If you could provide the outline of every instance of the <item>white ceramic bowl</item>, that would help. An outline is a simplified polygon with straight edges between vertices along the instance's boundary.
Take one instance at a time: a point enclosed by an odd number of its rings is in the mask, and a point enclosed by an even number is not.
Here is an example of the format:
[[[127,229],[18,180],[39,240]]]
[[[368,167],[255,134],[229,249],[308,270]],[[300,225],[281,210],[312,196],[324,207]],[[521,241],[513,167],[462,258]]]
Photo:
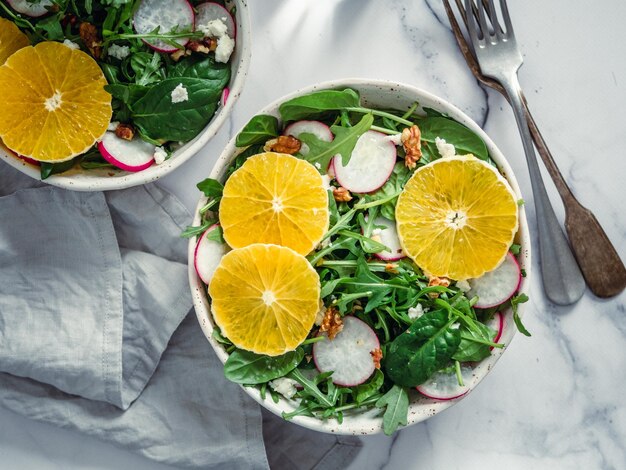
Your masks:
[[[424,107],[432,108],[446,114],[469,128],[483,139],[493,159],[519,198],[521,197],[517,182],[506,159],[492,141],[473,120],[457,108],[446,101],[420,89],[408,85],[384,81],[356,79],[347,79],[315,85],[299,90],[272,103],[257,113],[278,116],[279,105],[286,100],[321,89],[350,87],[359,91],[364,102],[368,107],[405,110],[416,100]],[[308,428],[328,433],[358,435],[382,432],[382,418],[377,410],[359,411],[345,416],[342,425],[333,419],[322,421],[312,417],[300,416],[293,418],[293,422]],[[194,266],[195,239],[191,239],[189,245],[189,278],[196,314],[205,335],[221,361],[225,362],[228,356],[223,346],[212,338],[214,323],[210,313],[210,305],[204,285],[197,275]],[[427,398],[414,391],[411,396],[408,420],[408,426],[429,418],[455,404],[464,397],[447,401],[439,401]],[[519,213],[519,230],[516,242],[522,246],[520,264],[527,274],[520,287],[520,292],[528,294],[531,261],[530,254],[530,237],[523,205]],[[258,390],[250,387],[244,387],[245,392],[267,409],[280,416],[283,411],[288,412],[295,410],[297,402],[284,399],[275,404],[269,395],[263,401]],[[222,180],[229,165],[238,151],[234,136],[219,158],[210,175],[211,178]],[[507,348],[494,349],[491,356],[482,361],[475,367],[470,386],[472,390],[485,377]],[[511,310],[505,312],[505,327],[500,341],[508,345],[516,332]],[[205,204],[207,198],[201,198],[196,210],[194,225],[199,225],[201,219],[197,210]],[[520,304],[518,312],[522,315],[526,305]]]
[[[249,11],[246,0],[226,0],[226,6],[236,6],[235,20],[237,27],[236,47],[230,62],[232,74],[229,85],[230,93],[225,106],[220,106],[213,118],[200,134],[173,153],[172,157],[160,165],[153,165],[145,170],[133,173],[120,170],[113,171],[106,169],[83,170],[76,168],[63,173],[50,176],[44,181],[49,184],[68,189],[80,191],[96,191],[122,189],[155,181],[177,168],[192,157],[216,134],[231,112],[234,105],[241,93],[247,76],[251,55],[251,46],[250,37],[251,33]],[[33,178],[40,180],[40,171],[39,167],[29,164],[18,158],[0,144],[0,158],[16,169]]]

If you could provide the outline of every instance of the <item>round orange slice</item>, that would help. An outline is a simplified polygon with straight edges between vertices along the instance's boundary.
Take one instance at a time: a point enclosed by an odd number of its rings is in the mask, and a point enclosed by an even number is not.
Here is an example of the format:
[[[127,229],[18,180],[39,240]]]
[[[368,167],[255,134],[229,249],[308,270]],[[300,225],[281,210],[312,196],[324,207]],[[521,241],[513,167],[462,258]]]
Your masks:
[[[289,248],[267,244],[253,244],[244,248],[236,249],[224,255],[214,273],[209,286],[212,314],[223,335],[240,348],[260,354],[275,356],[293,350],[304,341],[312,327],[319,309],[320,293],[320,280],[315,270],[304,257]]]
[[[60,162],[68,160],[88,150],[106,131],[112,115],[111,96],[103,89],[107,82],[96,61],[84,52],[70,48],[58,42],[42,42],[33,47],[22,48],[9,57],[0,70],[0,137],[11,150],[26,157],[45,162]]]
[[[220,204],[219,218],[226,242],[233,248],[239,248],[255,243],[270,243],[289,247],[304,255],[309,253],[317,246],[328,229],[329,223],[328,196],[321,175],[309,162],[286,154],[267,152],[250,157],[226,182]]]
[[[399,238],[404,251],[428,274],[459,280],[479,277],[486,272],[495,269],[505,257],[518,229],[518,214],[517,197],[507,182],[493,166],[472,156],[456,156],[434,161],[418,169],[409,180],[399,197],[396,209],[396,221]]]
[[[0,65],[4,64],[5,60],[18,50],[30,45],[28,37],[22,32],[19,29],[15,24],[8,20],[0,17]]]

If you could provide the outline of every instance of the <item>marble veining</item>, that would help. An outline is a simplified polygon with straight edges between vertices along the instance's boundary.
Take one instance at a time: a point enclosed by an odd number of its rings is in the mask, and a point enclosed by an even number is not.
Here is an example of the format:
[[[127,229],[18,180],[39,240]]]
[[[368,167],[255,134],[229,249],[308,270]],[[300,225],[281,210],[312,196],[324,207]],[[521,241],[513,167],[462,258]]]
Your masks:
[[[531,299],[524,320],[533,337],[517,335],[492,372],[470,395],[449,410],[390,437],[364,436],[364,448],[349,470],[408,469],[592,469],[621,470],[626,468],[626,406],[622,395],[626,381],[626,293],[610,300],[599,300],[588,293],[573,307],[555,307],[546,300],[539,277],[538,255],[534,259]],[[192,210],[199,196],[194,184],[208,173],[228,140],[259,109],[284,94],[311,83],[346,77],[371,77],[411,83],[451,101],[480,124],[509,159],[526,200],[531,230],[535,233],[532,196],[519,135],[509,105],[497,92],[481,88],[466,66],[454,40],[440,1],[378,0],[326,0],[322,2],[295,0],[265,0],[251,4],[253,35],[252,61],[247,83],[233,113],[218,135],[195,157],[161,181]],[[622,257],[626,260],[626,220],[623,209],[626,162],[623,110],[626,99],[626,61],[624,57],[626,4],[617,0],[590,3],[582,2],[529,0],[525,2],[509,1],[517,37],[526,61],[519,74],[532,111],[559,166],[580,201],[595,213]],[[163,469],[167,468],[84,436],[32,422],[0,408],[0,469]],[[564,216],[556,190],[548,182],[548,190],[558,215]]]

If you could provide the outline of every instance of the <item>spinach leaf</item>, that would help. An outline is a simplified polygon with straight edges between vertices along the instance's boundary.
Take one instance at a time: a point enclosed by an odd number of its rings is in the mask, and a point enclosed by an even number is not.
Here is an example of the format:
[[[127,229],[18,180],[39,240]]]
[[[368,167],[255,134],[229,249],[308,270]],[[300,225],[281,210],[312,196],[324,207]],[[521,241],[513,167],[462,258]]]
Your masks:
[[[489,161],[489,155],[485,144],[479,136],[469,129],[461,124],[451,119],[442,117],[430,117],[419,121],[419,125],[421,132],[421,137],[423,141],[434,143],[437,137],[444,138],[446,142],[454,145],[458,154],[470,153],[482,160]]]
[[[302,360],[304,356],[304,352],[302,348],[297,349],[275,357],[256,354],[248,351],[237,349],[231,353],[224,366],[224,371],[226,378],[236,383],[243,384],[257,384],[266,382],[284,376],[294,369]]]
[[[212,56],[206,57],[199,55],[194,55],[181,59],[171,70],[168,78],[177,77],[181,77],[200,78],[213,81],[216,87],[223,89],[229,82],[231,73],[230,64],[217,63]]]
[[[74,166],[78,159],[72,159],[67,161],[59,163],[54,163],[42,162],[40,169],[40,176],[42,180],[47,179],[51,175],[64,172],[70,169]]]
[[[221,226],[217,226],[208,231],[206,235],[206,239],[209,240],[214,241],[218,243],[224,244],[226,242],[225,241],[223,237],[223,230]]]
[[[226,178],[230,177],[233,172],[242,166],[249,157],[256,155],[262,152],[263,148],[261,145],[251,145],[242,152],[237,155],[237,156],[229,168],[228,167]]]
[[[388,376],[395,384],[410,387],[416,386],[424,382],[435,372],[448,363],[457,350],[461,340],[460,329],[450,328],[455,319],[449,320],[446,310],[437,310],[425,314],[419,318],[410,326],[408,331],[399,335],[395,340],[388,345],[385,363],[385,370]]]
[[[205,196],[210,197],[221,197],[224,187],[220,182],[214,179],[210,178],[206,178],[206,179],[202,181],[197,184],[197,188],[204,193]]]
[[[386,435],[391,435],[397,430],[399,426],[407,424],[408,415],[409,399],[408,394],[406,389],[395,384],[388,392],[379,399],[375,404],[376,408],[381,408],[385,407],[385,411],[383,417],[383,430]]]
[[[154,140],[188,141],[196,137],[208,123],[214,115],[221,93],[221,89],[215,86],[214,82],[207,80],[195,78],[180,77],[167,79],[150,88],[148,92],[132,106],[132,116],[135,124],[143,135]],[[173,90],[181,84],[186,88],[188,95],[188,100],[178,103],[172,103],[171,96]]]
[[[256,115],[248,122],[241,132],[237,135],[236,142],[236,147],[243,147],[255,144],[261,144],[274,137],[278,136],[278,121],[276,117],[268,115]]]
[[[480,322],[475,322],[476,327],[480,330],[480,334],[472,329],[465,326],[461,327],[461,341],[456,352],[451,358],[457,361],[462,362],[479,361],[486,357],[490,356],[491,352],[491,346],[474,341],[472,339],[493,341],[497,333],[496,331]]]
[[[116,83],[114,84],[109,84],[104,87],[107,92],[111,94],[113,98],[117,99],[130,106],[135,102],[144,97],[146,93],[150,90],[150,87],[136,84],[128,84]]]
[[[349,159],[359,137],[370,128],[373,122],[373,115],[367,114],[355,125],[348,128],[336,125],[331,126],[331,130],[335,136],[334,140],[330,142],[323,141],[312,134],[304,133],[299,136],[300,140],[307,144],[310,149],[308,155],[301,157],[314,164],[319,163],[319,171],[325,173],[331,160],[335,155],[340,154],[344,165],[348,163]]]
[[[529,337],[531,336],[530,332],[526,329],[521,320],[518,314],[517,310],[520,303],[526,303],[529,299],[526,294],[520,294],[515,296],[510,299],[511,307],[513,311],[513,315],[514,321],[519,332]]]
[[[284,103],[280,106],[279,111],[284,122],[293,121],[305,118],[312,119],[328,111],[339,111],[346,108],[354,107],[358,107],[360,103],[360,98],[357,92],[351,89],[345,89],[343,90],[324,90],[297,97]]]
[[[378,393],[384,382],[384,374],[378,369],[376,369],[373,376],[366,382],[353,388],[353,393],[355,398],[355,402],[358,404],[371,397]]]

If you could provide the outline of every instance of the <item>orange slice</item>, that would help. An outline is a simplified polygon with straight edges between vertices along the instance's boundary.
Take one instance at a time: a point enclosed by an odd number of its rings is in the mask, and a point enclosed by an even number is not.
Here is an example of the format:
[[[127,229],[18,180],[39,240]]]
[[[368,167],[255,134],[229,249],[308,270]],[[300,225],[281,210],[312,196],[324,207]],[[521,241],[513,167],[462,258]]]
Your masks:
[[[320,281],[316,272],[304,257],[289,248],[266,244],[253,244],[247,247],[234,250],[224,255],[214,274],[209,286],[209,294],[212,300],[211,306],[214,319],[224,335],[238,347],[260,354],[275,356],[293,350],[304,341],[313,325],[319,308],[320,292]]]
[[[0,136],[7,147],[19,154],[39,161],[60,162],[68,160],[88,150],[106,131],[112,115],[111,96],[103,89],[107,82],[96,61],[84,52],[70,48],[58,42],[42,42],[33,47],[25,47],[14,53],[0,68]]]
[[[418,169],[406,184],[396,206],[396,220],[398,233],[403,249],[425,272],[437,276],[443,276],[457,280],[479,277],[486,272],[495,269],[505,257],[518,229],[518,214],[517,197],[507,182],[493,166],[472,156],[457,156],[437,160]]]
[[[255,243],[270,243],[289,247],[301,254],[306,255],[317,246],[328,228],[329,222],[328,199],[321,175],[310,163],[287,154],[267,152],[251,157],[237,170],[230,176],[225,185],[219,211],[220,220],[226,242],[233,248],[239,248]]]
[[[15,24],[8,20],[0,17],[0,65],[4,64],[4,63],[8,57],[18,50],[30,45],[28,38]]]

